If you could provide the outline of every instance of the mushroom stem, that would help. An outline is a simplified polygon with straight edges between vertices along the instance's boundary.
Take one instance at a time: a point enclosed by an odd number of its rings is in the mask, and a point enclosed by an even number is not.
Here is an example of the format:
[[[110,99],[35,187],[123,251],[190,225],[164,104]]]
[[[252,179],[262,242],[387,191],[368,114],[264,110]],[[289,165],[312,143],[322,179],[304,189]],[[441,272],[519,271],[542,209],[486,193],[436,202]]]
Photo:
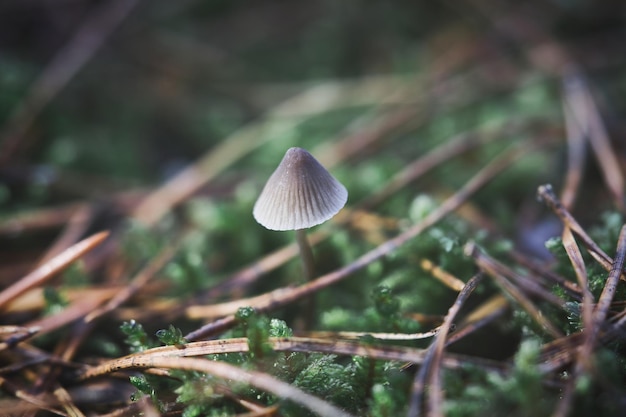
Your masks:
[[[309,282],[313,280],[315,275],[314,262],[314,256],[304,228],[295,230],[296,238],[300,253],[306,282]],[[311,297],[305,300],[303,306],[304,311],[302,324],[305,328],[309,328],[315,323],[315,318],[316,302],[314,293]]]
[[[305,229],[299,229],[295,231],[296,235],[296,239],[299,249],[301,257],[303,268],[304,274],[307,282],[314,278],[314,258],[312,250],[307,238]]]

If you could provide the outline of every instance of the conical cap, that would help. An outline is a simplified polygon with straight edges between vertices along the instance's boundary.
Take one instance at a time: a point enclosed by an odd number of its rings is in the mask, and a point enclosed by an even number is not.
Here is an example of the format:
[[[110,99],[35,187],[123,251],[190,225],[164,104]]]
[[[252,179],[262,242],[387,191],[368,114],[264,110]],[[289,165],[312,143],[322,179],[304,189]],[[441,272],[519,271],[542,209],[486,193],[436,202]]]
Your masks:
[[[286,153],[281,162],[269,179],[256,202],[253,211],[253,215],[257,222],[270,230],[293,230],[309,228],[322,223],[331,218],[346,204],[348,194],[346,188],[337,180],[306,150],[299,148],[290,148]]]

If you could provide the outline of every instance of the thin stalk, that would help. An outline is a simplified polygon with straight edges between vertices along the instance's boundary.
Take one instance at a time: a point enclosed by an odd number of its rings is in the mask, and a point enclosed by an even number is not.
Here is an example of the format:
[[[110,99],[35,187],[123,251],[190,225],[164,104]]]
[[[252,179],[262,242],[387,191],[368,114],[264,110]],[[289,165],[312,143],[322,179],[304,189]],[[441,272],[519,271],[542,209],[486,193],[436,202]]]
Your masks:
[[[297,244],[299,248],[302,264],[305,279],[307,283],[311,281],[315,278],[314,257],[312,250],[307,237],[305,229],[299,229],[295,231]],[[311,294],[308,299],[304,300],[303,308],[304,310],[303,318],[305,328],[309,328],[315,323],[315,313],[316,307],[315,294]]]
[[[310,245],[307,238],[305,229],[300,229],[295,231],[296,239],[299,249],[302,262],[303,270],[305,278],[307,282],[311,281],[315,276],[314,259],[313,253]]]

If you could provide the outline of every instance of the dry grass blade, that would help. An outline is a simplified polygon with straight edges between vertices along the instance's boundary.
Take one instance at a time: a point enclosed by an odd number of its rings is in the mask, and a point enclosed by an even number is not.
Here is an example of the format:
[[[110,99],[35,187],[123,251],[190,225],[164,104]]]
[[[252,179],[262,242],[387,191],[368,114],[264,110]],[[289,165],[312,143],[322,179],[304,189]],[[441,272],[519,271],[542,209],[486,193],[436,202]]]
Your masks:
[[[229,137],[224,139],[217,148],[210,151],[195,163],[186,168],[159,188],[147,196],[134,211],[133,218],[147,226],[155,225],[166,213],[186,199],[201,187],[220,173],[233,162],[249,153],[269,139],[266,135],[264,140],[258,137],[259,133],[268,122],[259,122],[250,125],[239,130]],[[293,127],[290,123],[284,127],[288,129]]]
[[[543,344],[540,359],[540,367],[541,371],[547,373],[556,371],[568,365],[573,359],[575,354],[578,350],[578,346],[581,344],[583,337],[582,333],[575,333],[559,339]]]
[[[44,410],[58,416],[68,417],[68,414],[50,405],[48,401],[42,399],[35,395],[33,395],[26,391],[18,388],[6,379],[0,376],[0,387],[12,394],[14,396],[35,407],[35,410]],[[17,410],[15,410],[16,414],[22,415],[26,412],[32,412],[32,408],[26,408],[23,403],[21,403],[16,405]],[[3,407],[3,412],[6,412],[8,407]]]
[[[10,336],[17,333],[22,333],[29,332],[29,330],[32,330],[22,326],[6,325],[2,325],[4,326],[0,326],[0,338],[4,338],[8,336]]]
[[[538,195],[554,212],[561,220],[565,227],[570,228],[573,233],[580,237],[581,240],[593,258],[596,259],[605,270],[610,271],[612,267],[613,261],[591,238],[569,212],[565,208],[553,192],[551,185],[543,185],[538,188]],[[626,278],[622,273],[622,280]]]
[[[44,308],[46,302],[44,294],[44,288],[39,287],[30,290],[7,304],[4,311],[8,313],[16,313],[40,310]],[[122,289],[121,285],[111,286],[102,287],[94,286],[87,288],[72,288],[64,292],[66,299],[71,303],[81,299],[94,297],[94,299],[104,299],[109,298]]]
[[[440,407],[443,402],[443,396],[440,375],[442,361],[446,338],[451,328],[454,319],[462,306],[473,291],[482,279],[482,275],[477,275],[468,281],[458,295],[452,306],[450,307],[438,334],[430,347],[422,365],[416,374],[413,383],[409,408],[407,416],[411,417],[420,415],[422,407],[422,399],[427,382],[430,378],[430,385],[427,415],[434,416],[444,416]]]
[[[10,338],[4,343],[0,344],[0,350],[7,347],[12,346],[16,344],[32,337],[38,337],[53,331],[84,317],[95,308],[110,298],[113,295],[110,293],[103,292],[95,294],[89,298],[81,299],[74,302],[55,315],[47,316],[31,322],[27,326],[31,329],[37,329],[37,331],[24,334],[18,334]]]
[[[534,304],[530,298],[513,283],[506,279],[502,274],[498,264],[494,260],[482,253],[479,249],[472,241],[465,245],[465,254],[473,258],[479,268],[492,277],[498,286],[513,298],[533,319],[538,324],[548,333],[555,338],[559,338],[563,336],[562,332],[553,324],[547,318]],[[559,299],[553,300],[546,298],[549,301],[555,301],[558,306],[562,303]]]
[[[592,305],[593,299],[587,284],[583,303],[583,320],[585,332],[581,334],[584,338],[582,344],[577,350],[576,363],[561,400],[554,414],[555,417],[564,417],[568,415],[573,400],[576,383],[585,370],[590,373],[594,371],[593,352],[599,334],[605,323],[606,317],[620,278],[623,269],[626,256],[626,226],[623,226],[620,232],[614,264],[610,272],[595,310],[592,312]],[[572,252],[573,257],[570,255],[580,282],[586,284],[586,271],[582,262],[582,256],[575,246],[571,233],[567,227],[564,233],[564,245],[567,231],[568,249],[568,256]]]
[[[115,365],[111,370],[117,370],[151,368],[158,368],[184,370],[202,372],[225,379],[250,385],[271,393],[281,398],[290,400],[321,416],[351,417],[350,414],[318,398],[306,393],[291,385],[261,372],[245,370],[224,362],[195,358],[141,354],[119,359],[114,361]],[[83,376],[89,377],[90,373]]]
[[[305,353],[318,352],[340,355],[361,356],[379,360],[398,361],[419,364],[423,363],[427,350],[398,346],[378,346],[350,341],[341,341],[304,337],[286,337],[278,338],[270,337],[268,341],[274,351],[301,352]],[[100,376],[115,372],[128,364],[134,358],[146,356],[167,358],[174,357],[193,357],[209,355],[242,352],[249,352],[248,338],[234,338],[194,342],[177,346],[164,346],[151,349],[121,358],[112,360],[83,370],[79,378],[83,380]],[[507,367],[501,363],[490,360],[454,354],[448,354],[442,358],[442,366],[451,369],[457,369],[469,364],[473,364],[495,372],[501,372]]]
[[[443,391],[441,384],[441,366],[448,335],[452,327],[454,319],[467,299],[478,285],[482,279],[482,275],[476,275],[468,281],[457,297],[454,303],[450,308],[445,319],[440,332],[436,337],[433,343],[434,354],[433,359],[430,365],[432,369],[430,373],[430,389],[428,398],[427,415],[438,417],[443,417],[444,414],[441,408],[444,402]]]
[[[499,294],[489,299],[467,315],[461,322],[455,332],[447,340],[446,345],[450,345],[463,338],[501,316],[509,309],[509,301],[503,295]]]
[[[576,274],[579,285],[583,292],[582,309],[583,324],[585,329],[589,329],[593,328],[593,297],[589,289],[587,272],[582,254],[569,227],[565,226],[562,235],[562,239],[564,247]],[[585,352],[585,349],[578,349],[577,361],[573,372],[567,383],[560,400],[554,413],[554,417],[563,417],[567,416],[570,410],[576,382],[581,373],[584,364],[588,363],[588,358],[585,356],[590,352]]]
[[[67,220],[63,231],[56,240],[50,247],[39,262],[40,265],[57,255],[76,241],[85,234],[88,227],[93,216],[93,206],[86,204],[78,207]]]
[[[415,79],[403,86],[399,85],[390,93],[378,100],[379,107],[353,121],[347,130],[356,128],[357,132],[345,138],[339,144],[330,146],[322,145],[319,150],[319,160],[326,166],[331,167],[341,161],[368,148],[373,148],[376,142],[392,133],[401,129],[412,128],[428,120],[432,114],[431,109],[433,96],[440,105],[450,108],[468,103],[475,92],[468,94],[466,90],[472,90],[474,84],[471,76],[462,76],[446,74],[441,74],[436,83],[431,77],[426,77]],[[391,194],[403,185],[402,181],[410,181],[410,175],[419,175],[420,166],[412,166],[403,171],[406,177],[396,177],[392,182],[397,184],[390,189]],[[483,132],[482,138],[471,137],[471,133],[458,138],[460,142],[484,142],[494,139],[497,135],[492,136],[488,133]],[[404,108],[390,112],[384,105],[390,103],[403,104]],[[434,153],[432,162],[437,165],[437,160],[440,155]],[[444,94],[444,90],[455,91],[457,94]],[[335,142],[337,138],[331,138],[327,143]],[[452,149],[460,143],[452,143]],[[512,130],[516,129],[511,125]]]
[[[329,147],[322,144],[319,158],[320,162],[326,167],[331,168],[342,161],[351,157],[364,149],[370,148],[378,141],[404,126],[409,122],[415,120],[420,113],[419,108],[410,107],[406,108],[401,108],[388,114],[381,112],[372,116],[368,114],[362,116],[351,124],[358,125],[366,124],[366,126],[360,126],[357,132],[347,136],[337,143]],[[328,142],[334,142],[332,139]]]
[[[298,247],[296,243],[292,243],[281,248],[271,253],[234,273],[228,278],[202,294],[202,299],[210,299],[219,295],[235,291],[241,291],[265,274],[277,268],[298,254]],[[324,230],[318,230],[308,236],[309,243],[313,246],[327,238],[330,234]],[[203,306],[190,306],[189,309],[198,309],[199,317],[204,317],[201,313]],[[194,317],[189,310],[186,310],[190,317]]]
[[[524,128],[530,127],[536,121],[526,121],[522,122],[517,121],[505,123],[501,126],[486,128],[480,128],[473,131],[465,132],[455,137],[450,138],[441,145],[433,149],[408,165],[404,169],[393,176],[390,180],[369,196],[357,204],[357,208],[371,208],[380,203],[393,194],[438,166],[454,157],[497,139],[501,138],[505,131],[508,135],[514,134]]]
[[[178,239],[172,244],[167,246],[148,263],[134,278],[105,305],[100,308],[93,311],[84,318],[84,322],[88,323],[116,309],[130,298],[149,282],[149,280],[171,260],[179,249],[185,239],[184,236]]]
[[[276,415],[280,407],[279,405],[263,406],[255,402],[245,398],[241,393],[237,393],[235,389],[226,384],[215,384],[215,392],[225,396],[247,410],[249,411],[242,414],[238,414],[238,416],[245,417],[254,417],[261,416]]]
[[[565,291],[566,291],[569,296],[579,301],[582,297],[580,288],[573,282],[549,269],[547,265],[542,264],[533,259],[529,259],[526,255],[516,250],[512,250],[509,254],[512,259],[524,268],[542,278],[546,281],[547,286],[550,282],[554,285],[558,286]]]
[[[83,318],[73,330],[72,337],[66,339],[57,345],[57,355],[69,361],[89,334],[95,320],[113,311],[120,306],[147,284],[150,279],[173,257],[184,239],[180,238],[172,245],[167,246],[142,269],[129,284],[113,294],[107,295],[103,294],[105,298],[97,298],[93,297],[81,302],[76,303],[69,308],[54,316],[45,318],[39,323],[42,333],[81,317]],[[55,369],[51,369],[48,379],[55,379]]]
[[[71,263],[85,254],[104,241],[110,233],[105,231],[93,235],[83,240],[68,248],[36,269],[32,272],[4,290],[0,294],[0,309],[4,308],[10,301],[32,288],[40,285],[67,267]]]
[[[109,413],[99,414],[98,417],[135,417],[139,416],[146,417],[162,417],[161,413],[158,409],[152,402],[148,396],[143,396],[126,406],[120,407]]]
[[[587,272],[582,254],[569,227],[565,227],[562,234],[563,245],[574,269],[580,287],[583,295],[582,305],[583,317],[583,324],[588,330],[592,325],[592,314],[594,299],[589,288]]]
[[[0,220],[0,236],[9,236],[14,234],[31,230],[42,230],[64,226],[67,221],[76,211],[83,210],[86,205],[85,203],[72,203],[63,206],[52,208],[43,208],[35,211],[31,211],[14,215],[7,219]]]
[[[422,259],[420,262],[420,267],[425,271],[431,273],[431,275],[450,288],[456,291],[461,291],[466,284],[461,280],[441,268],[428,259]]]
[[[398,346],[373,346],[370,344],[362,344],[354,342],[292,337],[288,338],[270,338],[273,348],[278,351],[319,352],[357,356],[362,356],[381,360],[400,361],[419,364],[423,362],[426,352],[425,350]],[[501,363],[489,360],[461,355],[451,354],[447,354],[442,361],[443,366],[450,369],[458,369],[470,363],[495,372],[501,372],[507,367]]]
[[[354,273],[395,250],[427,229],[461,206],[472,195],[480,189],[500,172],[511,166],[515,161],[523,156],[533,148],[527,147],[521,149],[515,148],[505,151],[480,171],[457,192],[442,203],[437,210],[432,212],[421,221],[396,237],[389,240],[361,256],[352,263],[298,287],[277,290],[255,298],[256,303],[252,304],[247,300],[229,304],[233,309],[232,314],[219,321],[219,325],[211,323],[185,336],[188,341],[198,340],[219,329],[232,325],[235,321],[234,314],[237,307],[250,306],[260,311],[268,311],[286,305],[336,283],[346,278]]]
[[[466,248],[475,259],[478,266],[488,271],[492,275],[496,275],[507,279],[515,286],[527,294],[536,296],[543,300],[548,302],[555,306],[562,308],[564,301],[545,288],[545,283],[542,283],[539,276],[528,276],[518,272],[484,253],[478,250],[472,253],[472,243]]]
[[[271,407],[266,407],[259,410],[250,411],[250,412],[243,414],[237,417],[268,417],[277,416],[278,414],[278,408],[277,406],[273,406]]]
[[[618,282],[622,273],[626,256],[626,224],[620,231],[616,253],[611,270],[597,304],[594,314],[594,323],[598,328],[596,331],[599,331],[599,327],[602,325],[606,318],[611,303],[616,290]]]
[[[568,166],[565,181],[561,195],[561,200],[564,207],[569,210],[573,207],[582,178],[584,171],[584,165],[586,153],[586,133],[581,125],[581,121],[577,120],[577,116],[572,108],[572,103],[575,99],[573,96],[576,90],[572,88],[571,83],[566,79],[564,83],[564,87],[563,109],[568,147]]]
[[[598,166],[602,173],[606,185],[615,200],[617,207],[624,210],[624,181],[621,169],[599,111],[586,82],[580,74],[572,73],[568,78],[566,99],[580,130],[589,140],[597,161]]]
[[[86,417],[77,407],[73,402],[68,392],[62,387],[57,387],[53,393],[67,413],[68,417]]]
[[[382,340],[418,340],[432,337],[439,333],[440,327],[426,332],[414,333],[391,333],[369,332],[351,332],[347,331],[329,332],[324,331],[298,332],[298,335],[317,338],[342,339],[358,339],[364,337],[370,337]]]

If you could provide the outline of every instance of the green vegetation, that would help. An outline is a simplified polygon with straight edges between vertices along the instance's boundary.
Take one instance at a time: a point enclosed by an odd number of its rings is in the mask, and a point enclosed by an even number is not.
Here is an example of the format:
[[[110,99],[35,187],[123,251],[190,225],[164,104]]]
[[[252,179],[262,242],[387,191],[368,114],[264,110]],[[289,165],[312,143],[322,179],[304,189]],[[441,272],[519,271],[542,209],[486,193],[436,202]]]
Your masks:
[[[188,2],[73,2],[52,11],[41,1],[0,4],[0,410],[7,416],[155,415],[192,417],[249,415],[394,417],[406,415],[445,416],[619,416],[626,397],[625,317],[626,293],[620,262],[626,255],[623,132],[624,93],[623,18],[607,5],[584,1],[498,5],[494,2],[427,3],[404,1],[233,2],[195,0]],[[255,222],[251,210],[263,185],[288,148],[296,146],[309,150],[349,191],[348,205],[330,221],[307,232],[315,253],[315,279],[305,278],[292,232],[271,232]],[[462,286],[476,275],[482,278],[474,292],[462,299]]]

